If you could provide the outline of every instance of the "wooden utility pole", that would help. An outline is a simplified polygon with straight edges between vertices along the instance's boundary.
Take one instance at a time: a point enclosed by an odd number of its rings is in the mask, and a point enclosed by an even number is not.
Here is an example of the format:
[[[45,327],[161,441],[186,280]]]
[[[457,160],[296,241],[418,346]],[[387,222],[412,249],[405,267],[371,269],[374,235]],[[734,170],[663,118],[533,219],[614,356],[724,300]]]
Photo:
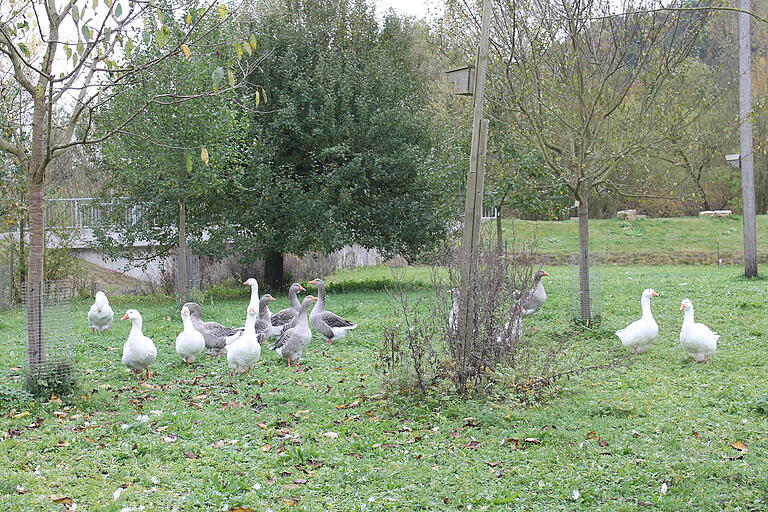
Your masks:
[[[471,319],[471,313],[474,308],[474,292],[469,288],[473,278],[472,273],[475,266],[480,248],[480,235],[483,195],[485,161],[487,141],[488,119],[483,119],[484,97],[488,59],[491,5],[491,0],[484,0],[483,7],[480,40],[477,59],[475,83],[473,95],[474,101],[472,142],[470,167],[467,179],[464,222],[462,239],[461,262],[460,305],[458,323],[458,334],[460,342],[461,371],[465,371],[472,353],[475,341],[475,334]]]
[[[751,0],[740,0],[740,9],[744,12],[739,12],[739,102],[740,136],[740,158],[741,180],[743,207],[743,225],[745,277],[749,278],[756,277],[758,273],[756,238],[755,198],[752,121],[752,87],[750,15],[751,7]]]

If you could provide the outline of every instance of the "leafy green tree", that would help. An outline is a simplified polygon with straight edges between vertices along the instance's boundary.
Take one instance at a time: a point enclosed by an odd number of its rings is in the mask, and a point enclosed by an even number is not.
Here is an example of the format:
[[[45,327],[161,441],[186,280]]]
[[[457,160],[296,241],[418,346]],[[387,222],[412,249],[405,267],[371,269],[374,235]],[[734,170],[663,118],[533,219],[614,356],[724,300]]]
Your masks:
[[[233,239],[235,248],[244,259],[264,258],[267,286],[280,286],[283,281],[283,253],[304,254],[311,251],[330,252],[353,242],[385,253],[416,257],[444,240],[452,210],[444,205],[455,187],[445,171],[427,112],[432,80],[424,69],[427,28],[391,13],[379,22],[370,3],[348,0],[309,0],[271,5],[258,19],[256,31],[273,54],[269,65],[253,75],[253,80],[269,91],[269,101],[251,122],[252,153],[248,173],[243,176],[241,202],[224,216],[217,236]]]
[[[115,134],[149,105],[187,100],[166,92],[145,98],[112,130],[95,137],[92,128],[95,111],[143,80],[147,72],[163,61],[181,55],[187,48],[209,46],[210,27],[202,21],[216,19],[217,25],[227,25],[233,20],[227,6],[219,2],[189,1],[126,2],[121,0],[45,0],[41,2],[22,0],[9,5],[0,12],[0,51],[5,59],[5,78],[20,90],[23,97],[20,101],[30,113],[19,119],[25,128],[15,131],[4,130],[0,135],[0,150],[16,159],[25,174],[29,232],[28,277],[26,291],[29,371],[32,377],[45,381],[46,346],[42,324],[42,305],[44,275],[45,221],[44,206],[46,177],[52,162],[74,147],[94,144]],[[157,58],[137,67],[124,64],[123,59],[137,43],[133,38],[137,26],[143,23],[155,31],[143,33],[148,42],[154,42],[160,50]],[[185,20],[184,30],[172,35],[167,25],[178,19]],[[15,138],[14,133],[24,136]]]
[[[111,256],[126,256],[135,260],[155,258],[177,251],[181,283],[186,282],[188,245],[201,245],[211,225],[211,219],[228,205],[228,194],[234,187],[238,158],[245,153],[244,140],[248,119],[239,115],[236,104],[239,96],[219,94],[217,90],[221,85],[234,86],[234,76],[226,67],[240,62],[244,53],[240,49],[247,46],[247,53],[254,53],[256,45],[255,38],[246,38],[229,56],[192,47],[187,49],[178,58],[165,60],[154,67],[145,79],[116,98],[100,112],[98,131],[107,132],[146,98],[168,91],[190,100],[167,105],[153,104],[139,114],[129,128],[120,128],[120,136],[108,139],[101,144],[98,178],[103,202],[110,205],[104,212],[103,223],[94,231],[101,246]],[[157,48],[151,44],[142,44],[131,53],[131,64],[139,66],[158,57]],[[141,252],[133,249],[135,243],[143,239],[155,242]],[[172,31],[182,28],[171,26]]]

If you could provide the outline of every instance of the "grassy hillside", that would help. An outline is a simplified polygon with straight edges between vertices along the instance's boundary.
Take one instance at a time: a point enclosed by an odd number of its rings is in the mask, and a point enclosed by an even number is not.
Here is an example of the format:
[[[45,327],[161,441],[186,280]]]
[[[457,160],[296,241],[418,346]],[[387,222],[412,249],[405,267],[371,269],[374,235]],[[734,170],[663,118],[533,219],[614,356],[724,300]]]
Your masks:
[[[632,222],[615,219],[590,221],[591,249],[597,252],[620,253],[640,253],[705,252],[710,254],[716,252],[719,242],[721,252],[741,252],[743,240],[742,219],[738,217],[731,218],[691,217],[687,218],[672,218],[642,219]],[[536,236],[539,243],[538,250],[543,253],[568,254],[578,252],[578,221],[559,221],[553,222],[514,220],[504,220],[503,227],[505,237],[510,243],[513,238],[526,239]],[[758,239],[758,248],[768,250],[768,216],[762,215],[757,217]],[[494,232],[496,225],[492,222],[486,222],[483,227]]]
[[[649,352],[633,359],[634,364],[623,372],[601,371],[560,383],[560,393],[533,407],[522,407],[503,393],[492,401],[436,396],[420,401],[382,396],[376,358],[383,325],[395,321],[384,292],[329,293],[329,308],[360,323],[347,339],[328,345],[314,338],[302,369],[292,369],[268,351],[251,376],[230,377],[225,360],[206,356],[187,369],[174,352],[173,341],[181,326],[175,304],[152,298],[116,298],[113,307],[120,313],[133,306],[143,313],[145,333],[154,339],[159,351],[152,381],[139,385],[127,375],[119,356],[130,326],[118,320],[110,333],[91,336],[86,326],[87,301],[73,306],[80,391],[72,401],[30,402],[0,391],[0,510],[60,512],[68,508],[96,512],[145,511],[267,511],[422,511],[455,510],[548,512],[556,510],[581,511],[691,510],[710,511],[765,510],[768,475],[768,405],[764,372],[768,362],[768,290],[764,282],[739,279],[737,267],[610,267],[603,270],[603,326],[589,331],[574,330],[570,323],[569,268],[550,268],[547,305],[526,322],[527,335],[542,343],[559,336],[570,336],[573,353],[610,354],[624,351],[612,331],[639,317],[639,291],[650,285],[662,294],[652,303],[661,333]],[[719,350],[707,364],[696,364],[684,356],[677,341],[682,316],[677,306],[685,295],[694,300],[697,318],[722,334]],[[22,312],[13,309],[0,317],[0,387],[19,388],[23,332]],[[242,323],[247,294],[237,299],[204,303],[206,317],[230,324]],[[335,283],[388,278],[389,269],[366,269],[363,274],[337,273]],[[408,275],[424,281],[427,272],[419,268]],[[428,290],[414,289],[414,299]],[[282,296],[275,310],[287,304]]]

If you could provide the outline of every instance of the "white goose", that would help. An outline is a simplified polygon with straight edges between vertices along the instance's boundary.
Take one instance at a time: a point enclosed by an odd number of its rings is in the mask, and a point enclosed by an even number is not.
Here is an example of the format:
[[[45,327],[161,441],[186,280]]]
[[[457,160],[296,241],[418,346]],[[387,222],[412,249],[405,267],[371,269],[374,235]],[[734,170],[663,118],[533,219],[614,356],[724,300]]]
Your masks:
[[[249,306],[254,306],[258,311],[260,307],[259,286],[257,280],[254,278],[248,278],[242,285],[251,287],[251,294],[249,304]],[[270,327],[271,332],[270,332],[269,336],[274,336],[279,335],[282,331],[282,326],[278,327]],[[266,311],[271,319],[273,316],[267,304]]]
[[[326,295],[324,283],[320,277],[309,282],[309,284],[315,285],[318,289],[318,297],[317,302],[310,315],[310,322],[315,329],[322,334],[328,343],[330,343],[335,340],[340,340],[346,336],[348,331],[356,328],[357,324],[348,321],[325,309],[325,299]]]
[[[146,379],[151,378],[151,373],[148,367],[155,361],[157,354],[157,350],[152,340],[143,334],[142,329],[143,322],[140,313],[134,309],[128,309],[121,320],[131,320],[132,326],[128,338],[123,347],[122,363],[137,376],[146,371]]]
[[[247,316],[244,330],[240,336],[232,343],[227,346],[227,360],[233,375],[237,375],[246,371],[250,374],[252,367],[259,361],[261,353],[261,347],[256,335],[255,326],[258,312],[254,306],[249,305],[247,309]]]
[[[287,361],[288,366],[292,366],[294,362],[298,364],[312,338],[311,332],[309,328],[307,316],[307,311],[310,304],[318,299],[311,295],[307,295],[303,299],[295,327],[289,328],[284,331],[273,348],[277,354]]]
[[[103,291],[98,291],[95,296],[95,301],[88,313],[88,321],[93,333],[97,332],[104,332],[110,328],[114,317],[114,313],[109,304],[107,297]]]
[[[717,346],[717,342],[720,336],[705,325],[701,323],[694,323],[694,309],[691,301],[686,298],[681,302],[680,309],[684,311],[684,318],[679,338],[680,343],[685,352],[697,362],[706,362],[709,358],[716,350]]]
[[[176,351],[182,358],[188,367],[193,362],[205,348],[205,340],[201,332],[195,329],[192,323],[190,308],[186,305],[181,308],[181,316],[183,323],[183,331],[177,335],[175,346]]]
[[[633,354],[639,354],[648,350],[651,344],[658,334],[658,326],[652,314],[650,305],[651,297],[660,295],[652,289],[645,289],[641,296],[641,303],[642,315],[640,319],[633,322],[623,329],[614,332],[619,338],[624,346],[632,350]]]

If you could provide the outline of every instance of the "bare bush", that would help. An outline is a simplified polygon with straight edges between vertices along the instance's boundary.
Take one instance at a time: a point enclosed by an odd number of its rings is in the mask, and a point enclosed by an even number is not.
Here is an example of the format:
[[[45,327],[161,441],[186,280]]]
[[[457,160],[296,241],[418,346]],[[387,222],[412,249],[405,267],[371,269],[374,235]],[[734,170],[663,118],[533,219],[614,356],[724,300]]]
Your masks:
[[[446,388],[457,394],[502,392],[514,394],[529,402],[561,378],[600,368],[611,368],[621,364],[627,359],[595,350],[590,345],[590,331],[570,331],[570,323],[564,323],[562,336],[529,336],[524,333],[521,302],[525,300],[533,282],[533,246],[524,243],[509,252],[499,253],[495,248],[482,250],[478,258],[470,264],[472,277],[467,284],[467,297],[454,292],[460,288],[462,261],[456,254],[446,267],[433,267],[431,290],[426,294],[417,292],[403,279],[404,273],[395,271],[395,286],[388,291],[396,321],[384,329],[384,342],[379,356],[388,391],[425,393],[431,390]],[[467,345],[459,334],[461,322],[457,315],[463,301],[468,301],[469,310],[466,325],[473,332],[474,343]]]

